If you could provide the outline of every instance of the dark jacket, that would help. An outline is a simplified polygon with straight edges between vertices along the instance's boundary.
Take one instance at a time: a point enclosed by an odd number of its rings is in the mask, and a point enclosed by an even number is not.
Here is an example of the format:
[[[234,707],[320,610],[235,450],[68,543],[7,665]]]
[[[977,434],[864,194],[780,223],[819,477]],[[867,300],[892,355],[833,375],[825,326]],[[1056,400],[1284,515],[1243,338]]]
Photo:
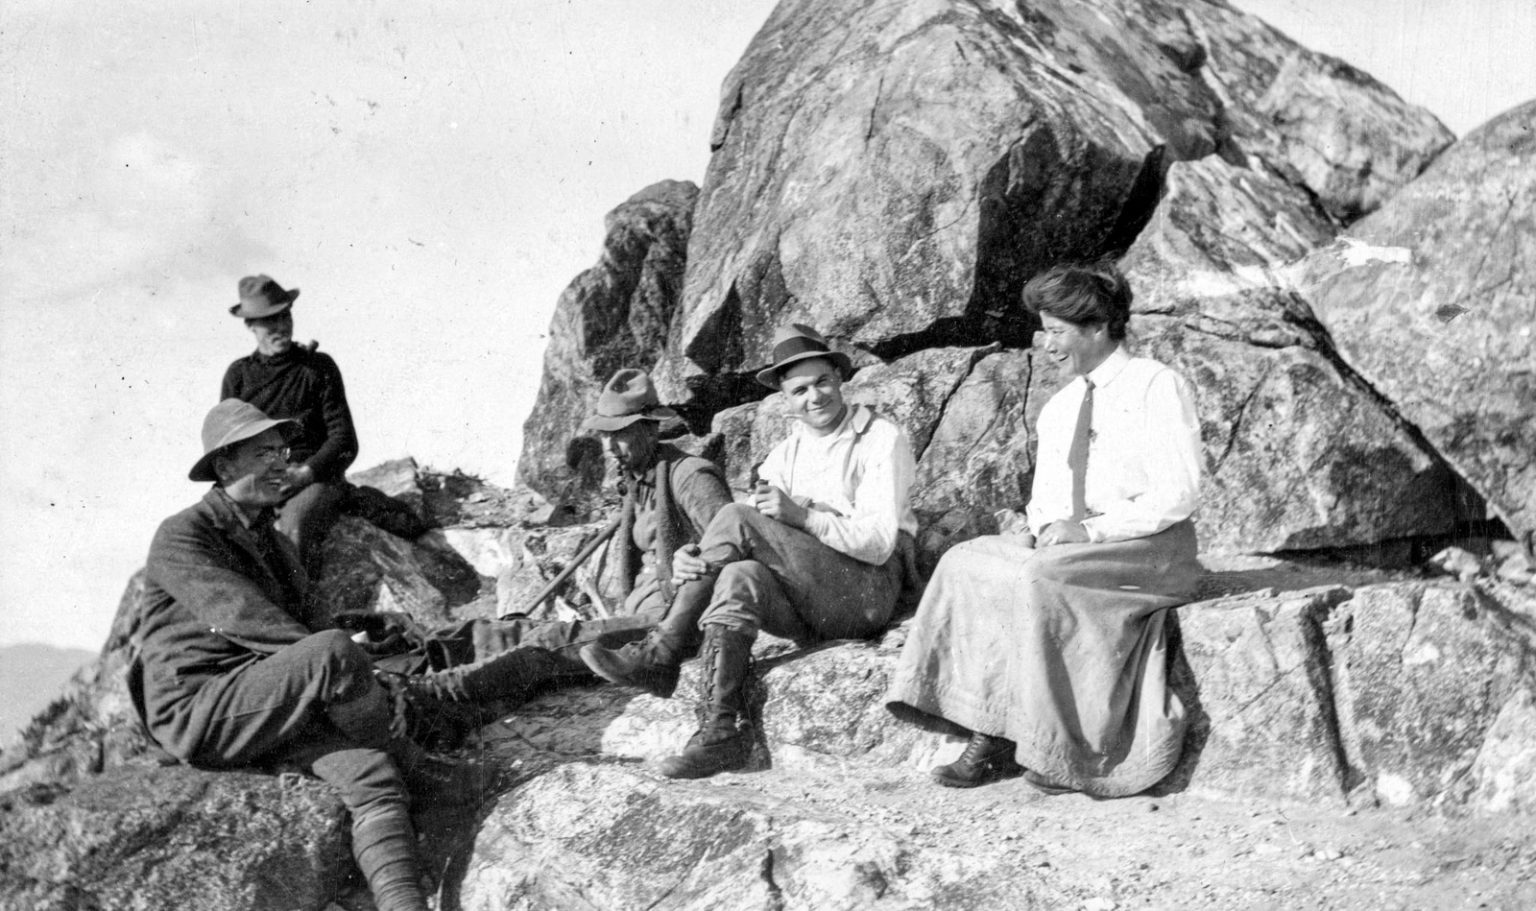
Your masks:
[[[307,581],[290,542],[261,521],[246,529],[235,507],[217,487],[212,489],[196,504],[164,521],[155,534],[146,564],[143,603],[136,634],[142,689],[134,695],[150,731],[172,753],[195,736],[195,720],[187,717],[186,700],[207,680],[235,671],[329,626],[326,622],[313,623],[307,608]]]
[[[671,601],[670,568],[675,549],[689,543],[697,543],[716,513],[733,500],[719,468],[709,460],[689,455],[668,444],[658,446],[657,463],[650,476],[656,495],[642,498],[640,488],[646,481],[627,481],[620,514],[620,525],[615,538],[621,589],[628,596],[641,566],[641,556],[632,534],[638,510],[648,507],[662,512],[655,517],[656,533],[651,549],[666,601]]]
[[[269,357],[256,352],[231,363],[221,384],[221,398],[238,398],[255,406],[273,418],[289,418],[299,423],[301,433],[290,441],[292,462],[309,465],[318,481],[340,481],[357,455],[358,443],[339,368],[331,357],[308,346],[295,345],[282,355]]]

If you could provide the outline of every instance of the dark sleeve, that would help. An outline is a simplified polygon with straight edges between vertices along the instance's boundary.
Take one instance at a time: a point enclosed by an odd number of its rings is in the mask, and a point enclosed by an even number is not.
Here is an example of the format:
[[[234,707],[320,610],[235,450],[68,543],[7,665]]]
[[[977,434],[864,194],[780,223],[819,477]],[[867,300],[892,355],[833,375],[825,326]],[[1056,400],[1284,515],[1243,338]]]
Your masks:
[[[703,458],[691,457],[681,461],[673,479],[673,497],[676,504],[688,518],[697,535],[701,535],[719,510],[733,501],[717,466]]]
[[[315,366],[321,377],[319,409],[326,428],[325,440],[305,463],[312,469],[316,477],[322,479],[341,478],[356,458],[358,443],[339,368],[328,355],[315,354]]]
[[[209,630],[253,651],[271,654],[310,635],[310,630],[272,601],[254,581],[232,568],[228,546],[216,540],[194,521],[172,519],[162,525],[155,536],[147,562],[146,575]]]
[[[240,381],[242,374],[240,368],[241,360],[236,360],[229,365],[221,383],[220,401],[230,398],[241,398],[241,385]]]

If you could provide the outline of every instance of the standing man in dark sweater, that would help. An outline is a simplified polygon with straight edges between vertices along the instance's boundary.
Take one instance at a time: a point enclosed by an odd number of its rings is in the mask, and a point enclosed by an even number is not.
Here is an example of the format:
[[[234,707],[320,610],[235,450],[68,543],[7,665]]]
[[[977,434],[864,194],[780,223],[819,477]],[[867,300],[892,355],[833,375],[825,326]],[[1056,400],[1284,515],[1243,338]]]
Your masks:
[[[292,307],[300,289],[286,290],[266,274],[241,278],[238,284],[239,303],[230,308],[231,314],[242,319],[257,340],[256,352],[232,362],[223,378],[220,399],[238,398],[274,417],[293,421],[299,429],[290,442],[291,464],[286,472],[277,529],[297,546],[310,577],[317,577],[318,549],[349,497],[344,473],[357,456],[358,444],[339,368],[329,355],[316,351],[316,343],[304,345],[294,343]]]

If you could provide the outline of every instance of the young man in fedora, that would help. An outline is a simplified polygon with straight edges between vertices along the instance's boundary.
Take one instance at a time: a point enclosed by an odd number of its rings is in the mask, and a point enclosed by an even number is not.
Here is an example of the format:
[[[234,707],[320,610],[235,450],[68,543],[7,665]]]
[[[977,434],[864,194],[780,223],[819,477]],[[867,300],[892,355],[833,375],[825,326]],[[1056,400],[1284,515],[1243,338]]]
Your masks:
[[[256,339],[256,351],[231,363],[222,379],[220,399],[236,398],[254,405],[263,412],[292,420],[298,429],[290,443],[292,462],[285,473],[277,529],[298,547],[304,566],[313,578],[318,572],[318,549],[340,513],[346,510],[350,496],[344,473],[357,456],[358,442],[340,371],[332,357],[316,350],[316,343],[296,344],[292,308],[300,289],[285,289],[265,274],[241,278],[238,283],[239,300],[229,312],[242,320]],[[426,529],[417,527],[404,529],[409,537]]]
[[[438,800],[464,802],[478,798],[489,776],[472,766],[444,766],[396,732],[413,719],[394,717],[396,704],[430,713],[444,699],[482,704],[525,698],[530,687],[558,671],[559,660],[542,649],[520,649],[481,663],[428,674],[387,680],[405,699],[391,697],[376,676],[370,654],[344,631],[335,629],[308,596],[308,581],[291,543],[273,529],[273,510],[284,500],[290,475],[289,445],[302,431],[293,420],[273,419],[248,403],[228,398],[209,411],[202,430],[203,452],[188,477],[215,484],[198,503],[165,520],[156,532],[146,564],[144,594],[137,632],[138,650],[129,672],[129,692],[150,736],[173,756],[200,767],[216,769],[296,762],[338,788],[352,815],[352,850],[381,911],[425,910],[406,789],[431,791]]]
[[[624,614],[655,625],[644,639],[613,650],[594,640],[581,649],[580,658],[594,674],[617,684],[639,687],[659,696],[670,697],[676,686],[680,662],[696,654],[700,637],[697,623],[707,602],[697,597],[681,598],[671,579],[673,555],[698,541],[717,513],[732,502],[729,490],[716,464],[660,442],[661,423],[678,418],[672,409],[662,406],[648,373],[630,367],[614,373],[582,428],[599,434],[620,475],[623,492],[619,526],[609,550],[616,558],[618,577],[626,595]]]
[[[745,700],[752,644],[759,630],[800,642],[873,636],[890,622],[905,579],[902,540],[915,534],[917,523],[908,499],[916,465],[906,432],[864,405],[848,405],[841,388],[852,363],[812,328],[796,324],[778,330],[771,363],[756,374],[758,382],[781,393],[797,426],[766,457],[750,502],[723,507],[704,533],[697,552],[682,549],[674,556],[674,584],[682,584],[681,600],[693,585],[709,592],[701,623],[704,632],[702,693],[704,720],[681,754],[665,760],[660,771],[670,778],[699,778],[746,765],[754,738]]]

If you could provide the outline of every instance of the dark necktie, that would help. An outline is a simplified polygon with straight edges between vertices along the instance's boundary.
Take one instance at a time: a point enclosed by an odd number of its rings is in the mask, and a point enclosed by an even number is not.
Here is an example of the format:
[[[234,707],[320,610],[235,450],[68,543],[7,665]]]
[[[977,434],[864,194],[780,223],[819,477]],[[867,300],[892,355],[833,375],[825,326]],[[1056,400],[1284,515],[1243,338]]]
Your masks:
[[[1068,456],[1068,463],[1072,480],[1072,520],[1080,522],[1088,516],[1085,500],[1086,473],[1089,451],[1090,433],[1092,422],[1094,385],[1085,375],[1084,379],[1086,387],[1081,403]]]

